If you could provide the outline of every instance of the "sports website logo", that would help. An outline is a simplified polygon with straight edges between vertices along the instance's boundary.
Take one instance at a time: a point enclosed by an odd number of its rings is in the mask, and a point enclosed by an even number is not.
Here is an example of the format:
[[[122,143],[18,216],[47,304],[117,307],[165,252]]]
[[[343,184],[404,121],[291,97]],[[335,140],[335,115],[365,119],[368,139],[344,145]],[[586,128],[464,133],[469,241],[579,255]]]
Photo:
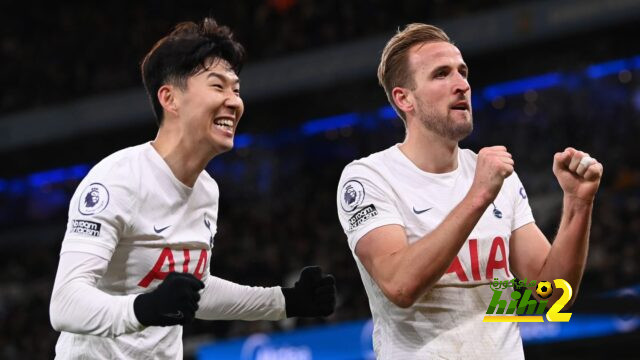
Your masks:
[[[84,220],[77,220],[73,219],[71,226],[71,233],[75,233],[85,235],[96,237],[100,236],[101,225],[100,223]]]
[[[482,322],[544,322],[543,317],[548,301],[547,299],[552,295],[554,288],[562,290],[562,294],[558,300],[553,304],[546,314],[547,321],[554,322],[567,322],[570,320],[572,313],[564,313],[560,312],[572,297],[572,289],[569,283],[562,279],[555,279],[553,282],[532,280],[527,283],[527,279],[518,281],[515,280],[501,281],[494,277],[494,281],[489,285],[493,293],[493,295],[485,316]],[[502,297],[504,291],[509,287],[513,287],[522,292],[516,291],[512,292],[510,296],[504,299]],[[532,288],[542,300],[538,302],[532,295]]]
[[[370,204],[359,211],[352,216],[349,220],[349,230],[353,230],[361,224],[374,217],[379,214],[377,210],[373,204]]]

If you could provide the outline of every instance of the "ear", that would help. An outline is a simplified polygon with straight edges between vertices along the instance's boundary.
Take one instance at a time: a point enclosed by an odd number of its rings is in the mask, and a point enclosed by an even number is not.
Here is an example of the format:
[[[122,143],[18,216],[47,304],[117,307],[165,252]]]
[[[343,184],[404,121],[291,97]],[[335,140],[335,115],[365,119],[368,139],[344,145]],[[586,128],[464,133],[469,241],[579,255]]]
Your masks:
[[[165,84],[158,89],[157,96],[161,105],[165,111],[174,115],[177,115],[178,107],[177,98],[176,94],[177,90],[174,86]]]
[[[394,87],[391,94],[393,100],[397,107],[401,110],[406,114],[414,110],[414,99],[410,90],[405,88],[399,87]]]

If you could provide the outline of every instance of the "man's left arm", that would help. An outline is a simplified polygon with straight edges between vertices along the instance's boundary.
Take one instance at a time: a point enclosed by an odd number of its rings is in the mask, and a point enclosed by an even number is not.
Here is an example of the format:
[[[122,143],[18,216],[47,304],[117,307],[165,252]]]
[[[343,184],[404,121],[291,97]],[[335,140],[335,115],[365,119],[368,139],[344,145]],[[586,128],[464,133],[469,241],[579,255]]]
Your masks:
[[[574,294],[568,305],[573,304],[577,295],[581,279],[584,271],[588,250],[588,243],[594,198],[599,186],[603,171],[602,165],[585,153],[568,147],[563,152],[554,154],[553,171],[564,193],[562,214],[557,234],[552,246],[535,223],[530,223],[513,231],[510,243],[510,263],[514,273],[520,278],[551,281],[555,279],[565,279],[571,286]],[[561,292],[555,292],[549,300],[549,304],[553,304],[560,296]]]
[[[286,317],[312,317],[329,316],[334,312],[336,301],[336,292],[335,281],[332,275],[322,274],[322,270],[316,266],[311,266],[303,269],[298,280],[293,287],[263,287],[242,285],[209,275],[204,278],[205,287],[202,291],[196,318],[207,320],[280,320]]]

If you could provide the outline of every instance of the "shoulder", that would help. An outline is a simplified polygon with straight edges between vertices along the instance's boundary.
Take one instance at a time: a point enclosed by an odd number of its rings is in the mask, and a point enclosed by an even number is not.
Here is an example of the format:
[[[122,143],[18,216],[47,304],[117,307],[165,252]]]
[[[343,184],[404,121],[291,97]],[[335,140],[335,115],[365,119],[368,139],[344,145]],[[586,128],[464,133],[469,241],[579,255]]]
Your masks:
[[[132,202],[135,197],[139,196],[139,192],[141,177],[140,173],[141,171],[140,162],[144,149],[144,145],[140,145],[123,149],[112,154],[106,157],[94,166],[80,183],[77,188],[75,195],[80,198],[77,200],[82,204],[88,204],[96,209],[99,208],[100,203],[93,204],[97,201],[104,202],[104,207],[109,202],[114,200],[124,205]]]
[[[198,182],[203,189],[203,190],[216,195],[216,197],[219,193],[219,187],[217,183],[205,169],[200,174],[198,178]]]
[[[523,186],[521,180],[515,170],[510,176],[505,179],[504,184],[507,187],[513,190],[519,192],[524,190],[519,190],[524,187]]]
[[[477,160],[477,153],[469,149],[464,149],[460,148],[459,151],[459,155],[460,159],[464,162],[470,162],[475,163]]]
[[[86,176],[93,178],[117,179],[123,176],[129,179],[140,171],[140,163],[143,159],[146,144],[130,147],[120,150],[106,157],[95,165]]]
[[[380,152],[373,153],[368,156],[353,161],[344,167],[341,178],[341,183],[346,180],[352,177],[366,177],[379,175],[384,169],[390,160],[390,157],[395,157],[394,153],[396,150],[395,145]]]

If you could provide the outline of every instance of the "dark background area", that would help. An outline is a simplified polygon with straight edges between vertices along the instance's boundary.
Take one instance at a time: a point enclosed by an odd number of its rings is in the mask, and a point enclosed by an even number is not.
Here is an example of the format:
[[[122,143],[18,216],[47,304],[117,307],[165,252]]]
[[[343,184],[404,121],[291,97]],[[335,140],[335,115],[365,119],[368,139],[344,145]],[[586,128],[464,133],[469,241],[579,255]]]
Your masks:
[[[517,171],[526,187],[538,225],[552,240],[560,213],[562,196],[551,171],[552,155],[570,145],[583,149],[604,163],[605,173],[594,211],[590,254],[576,309],[600,293],[639,284],[640,232],[640,67],[593,79],[583,75],[590,64],[640,55],[640,44],[637,40],[639,17],[635,17],[606,24],[465,55],[470,71],[470,82],[479,102],[474,102],[475,131],[462,145],[476,151],[485,146],[504,144],[514,156]],[[404,133],[400,120],[379,120],[305,136],[293,130],[309,120],[354,112],[367,119],[388,103],[373,71],[370,76],[273,96],[266,95],[245,101],[246,110],[238,131],[266,140],[215,158],[207,168],[221,188],[218,234],[211,264],[212,274],[244,284],[269,286],[288,283],[302,266],[315,262],[336,275],[340,295],[338,311],[330,318],[280,322],[196,322],[185,328],[185,355],[188,359],[199,343],[238,336],[370,317],[366,296],[335,211],[335,193],[341,170],[349,162],[402,141]],[[353,43],[375,36],[389,36],[399,27],[414,21],[437,23],[480,16],[486,12],[537,1],[395,1],[244,0],[232,2],[212,1],[67,2],[63,3],[4,1],[0,6],[0,80],[0,127],[14,115],[64,106],[87,98],[106,96],[141,87],[138,64],[149,48],[178,22],[211,15],[232,28],[249,53],[248,66]],[[0,346],[0,359],[52,359],[57,335],[48,323],[48,305],[65,225],[68,201],[81,178],[67,178],[37,186],[28,186],[31,174],[82,164],[90,166],[115,151],[153,139],[157,128],[151,116],[146,121],[0,151],[0,186],[0,219]],[[529,359],[595,358],[638,358],[633,346],[640,338],[638,330],[624,335],[524,347]],[[556,71],[578,80],[548,89],[533,90],[490,101],[481,97],[481,89],[493,84]]]

